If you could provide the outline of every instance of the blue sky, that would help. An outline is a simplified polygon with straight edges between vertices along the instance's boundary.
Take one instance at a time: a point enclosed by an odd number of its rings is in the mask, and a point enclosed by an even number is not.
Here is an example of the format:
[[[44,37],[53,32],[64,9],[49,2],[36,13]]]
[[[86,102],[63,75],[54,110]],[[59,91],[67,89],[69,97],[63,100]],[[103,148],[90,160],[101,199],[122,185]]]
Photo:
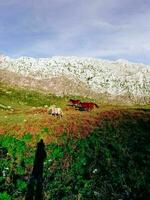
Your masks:
[[[0,53],[13,57],[27,56],[38,57],[67,56],[73,56],[102,58],[112,60],[116,60],[120,58],[136,62],[142,62],[150,65],[150,0],[0,0]]]

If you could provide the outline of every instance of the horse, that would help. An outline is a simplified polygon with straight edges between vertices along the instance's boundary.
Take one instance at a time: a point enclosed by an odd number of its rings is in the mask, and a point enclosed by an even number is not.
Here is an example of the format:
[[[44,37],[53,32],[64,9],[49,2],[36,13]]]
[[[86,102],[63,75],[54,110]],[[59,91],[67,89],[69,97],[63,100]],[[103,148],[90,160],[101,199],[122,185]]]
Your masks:
[[[96,103],[90,102],[80,102],[78,108],[81,110],[87,111],[91,111],[91,110],[95,108],[93,107],[99,108],[99,107]]]
[[[49,108],[48,113],[52,115],[53,116],[62,117],[63,115],[62,109],[57,107],[54,105]]]
[[[75,100],[71,99],[70,98],[69,103],[72,103],[70,105],[75,107],[79,105],[80,104],[80,100]]]

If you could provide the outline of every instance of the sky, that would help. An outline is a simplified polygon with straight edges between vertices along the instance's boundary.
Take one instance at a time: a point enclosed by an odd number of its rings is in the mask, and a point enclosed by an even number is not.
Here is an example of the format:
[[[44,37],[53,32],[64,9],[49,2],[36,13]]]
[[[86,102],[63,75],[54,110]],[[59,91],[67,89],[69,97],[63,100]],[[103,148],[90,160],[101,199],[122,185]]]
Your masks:
[[[39,57],[68,56],[91,57],[110,60],[125,59],[131,61],[144,63],[150,65],[150,0],[0,0],[0,53],[15,58],[22,56]]]

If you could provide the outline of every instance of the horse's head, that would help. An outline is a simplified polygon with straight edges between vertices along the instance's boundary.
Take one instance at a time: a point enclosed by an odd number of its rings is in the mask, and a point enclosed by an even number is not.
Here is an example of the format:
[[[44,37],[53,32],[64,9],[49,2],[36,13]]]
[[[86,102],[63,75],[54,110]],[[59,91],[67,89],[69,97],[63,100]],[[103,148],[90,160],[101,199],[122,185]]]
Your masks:
[[[71,103],[71,106],[78,106],[80,102],[80,100],[76,100],[70,99],[69,103]]]

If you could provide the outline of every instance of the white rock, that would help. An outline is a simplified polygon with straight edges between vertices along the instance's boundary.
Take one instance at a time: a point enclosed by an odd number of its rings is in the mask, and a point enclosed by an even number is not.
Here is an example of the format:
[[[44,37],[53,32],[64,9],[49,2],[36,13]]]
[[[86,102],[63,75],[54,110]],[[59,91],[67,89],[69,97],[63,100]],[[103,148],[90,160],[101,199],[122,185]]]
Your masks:
[[[37,79],[45,79],[61,75],[64,75],[72,79],[81,81],[86,84],[94,91],[100,93],[108,93],[112,95],[120,95],[128,93],[135,96],[150,96],[150,66],[142,64],[136,63],[132,63],[128,61],[120,59],[116,61],[109,61],[91,58],[66,57],[62,57],[42,58],[37,59],[28,57],[21,57],[17,59],[13,59],[5,56],[0,56],[0,69],[4,69]]]

